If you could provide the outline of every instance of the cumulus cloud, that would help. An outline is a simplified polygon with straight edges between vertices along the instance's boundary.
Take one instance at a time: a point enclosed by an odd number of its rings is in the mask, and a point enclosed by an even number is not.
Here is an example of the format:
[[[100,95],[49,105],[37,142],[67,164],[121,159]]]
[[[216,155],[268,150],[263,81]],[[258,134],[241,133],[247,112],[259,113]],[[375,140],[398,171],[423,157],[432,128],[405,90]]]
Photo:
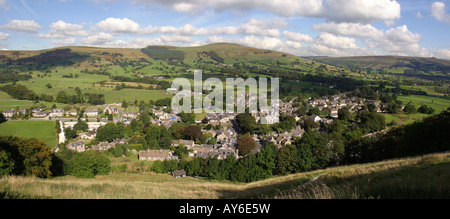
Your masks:
[[[379,20],[392,20],[399,19],[401,15],[401,7],[399,3],[395,1],[389,0],[325,0],[326,8],[327,15],[323,16],[330,19],[330,20],[352,22],[371,22]]]
[[[108,33],[101,32],[94,35],[90,36],[86,38],[80,39],[80,42],[85,45],[96,46],[106,46],[114,41],[114,37],[113,35]]]
[[[7,40],[10,36],[11,35],[6,33],[0,32],[0,40]]]
[[[106,18],[108,19],[99,22],[96,26],[102,30],[104,31],[108,31],[116,34],[119,33],[135,33],[139,32],[140,28],[140,25],[134,21],[127,18],[121,18],[123,19],[117,18]]]
[[[330,33],[322,32],[317,39],[315,43],[326,46],[331,48],[340,49],[357,49],[358,47],[356,44],[356,40],[353,38],[346,37],[342,36],[338,36]]]
[[[382,36],[383,36],[383,31],[379,30],[371,25],[370,24],[350,23],[344,23],[326,22],[328,23],[319,24],[315,24],[313,25],[313,29],[324,32],[326,32],[334,34],[344,35],[356,37],[371,37],[378,38]]]
[[[423,56],[428,57],[432,55],[428,50],[420,46],[419,42],[421,41],[422,36],[419,34],[410,32],[405,24],[398,27],[392,28],[386,31],[383,37],[374,39],[370,39],[365,42],[372,48],[379,48],[391,54],[400,55],[419,56]]]
[[[38,30],[43,28],[37,23],[33,20],[11,20],[10,23],[0,26],[0,28],[6,29],[18,32],[29,33],[36,33],[37,31]]]
[[[313,37],[310,36],[306,34],[297,33],[288,31],[284,31],[283,34],[283,36],[292,41],[301,42],[303,42],[310,43],[314,41]]]
[[[190,1],[182,0],[136,0],[135,3],[155,4],[159,4],[177,11],[187,13],[198,13],[208,9],[212,9],[218,12],[240,10],[250,10],[257,9],[274,13],[274,14],[285,17],[297,16],[325,18],[337,21],[354,21],[370,22],[380,20],[392,20],[400,18],[401,5],[394,0],[248,0],[244,1],[238,0],[218,0],[214,1],[204,0],[194,0]]]
[[[438,20],[439,21],[450,23],[450,14],[447,14],[446,11],[446,7],[445,3],[441,2],[435,2],[431,4],[430,15],[432,17]]]
[[[72,36],[88,36],[90,32],[84,29],[84,24],[71,24],[60,20],[60,21],[55,22],[50,25],[51,30],[46,34],[40,34],[37,36],[44,38],[64,38]]]
[[[438,58],[446,59],[450,59],[450,50],[446,49],[441,49],[443,50],[440,50],[436,52],[435,51],[435,56]]]

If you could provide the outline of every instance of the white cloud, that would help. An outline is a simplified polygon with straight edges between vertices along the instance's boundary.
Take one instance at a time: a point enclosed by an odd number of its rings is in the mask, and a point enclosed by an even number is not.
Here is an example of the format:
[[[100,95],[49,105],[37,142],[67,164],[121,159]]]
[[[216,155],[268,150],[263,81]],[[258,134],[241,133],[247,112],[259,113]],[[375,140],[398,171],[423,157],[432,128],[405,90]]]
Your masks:
[[[420,46],[419,42],[421,41],[422,36],[419,34],[410,32],[405,24],[402,26],[392,28],[386,31],[383,37],[379,38],[375,38],[367,40],[366,43],[372,48],[378,48],[383,50],[393,55],[417,56],[429,57],[433,55],[426,49]]]
[[[430,15],[432,17],[433,17],[439,21],[450,23],[450,14],[447,14],[446,11],[446,7],[445,3],[441,2],[435,2],[431,4]]]
[[[324,32],[328,32],[329,33],[349,36],[358,37],[371,37],[378,38],[382,36],[383,36],[383,31],[379,30],[371,25],[370,24],[350,23],[344,23],[326,22],[328,23],[319,24],[315,24],[313,25],[313,29]]]
[[[76,38],[68,38],[64,40],[56,40],[52,41],[52,43],[58,46],[70,46],[75,45],[77,41]]]
[[[108,31],[116,34],[119,33],[135,33],[139,32],[140,28],[140,25],[134,21],[127,18],[119,19],[121,18],[106,18],[108,19],[99,22],[96,26],[102,30],[104,31]]]
[[[39,29],[43,28],[37,23],[33,20],[12,20],[11,22],[0,27],[0,28],[7,29],[18,32],[31,33],[36,33],[38,29]]]
[[[290,40],[286,41],[286,45],[292,48],[297,49],[301,49],[303,46],[302,47],[301,43],[293,41],[288,41]]]
[[[313,37],[310,36],[306,34],[297,33],[288,31],[284,31],[283,34],[283,36],[292,41],[301,42],[303,42],[310,43],[314,41]]]
[[[114,36],[113,35],[108,33],[101,32],[91,36],[90,36],[86,38],[80,39],[80,42],[85,45],[96,46],[107,46],[113,42],[114,38]]]
[[[6,0],[0,0],[0,8],[2,8],[4,10],[9,10],[10,8],[10,6],[8,5]]]
[[[448,59],[450,59],[450,50],[446,49],[441,49],[443,50],[440,50],[434,53],[437,58]]]
[[[238,0],[218,0],[214,1],[204,0],[194,0],[190,1],[182,0],[136,0],[135,3],[155,4],[159,4],[177,11],[187,13],[198,13],[210,9],[220,12],[228,10],[233,11],[239,10],[243,11],[257,9],[270,12],[280,16],[287,17],[297,16],[325,18],[336,21],[369,22],[380,20],[392,20],[400,18],[401,6],[397,1],[393,0],[248,0],[244,1]]]
[[[393,42],[400,43],[419,43],[422,37],[420,34],[415,34],[409,31],[406,25],[405,25],[394,28],[392,28],[386,31],[385,34],[386,39],[387,39]]]
[[[357,49],[358,47],[356,44],[356,40],[353,38],[346,37],[342,36],[337,36],[329,33],[323,32],[322,32],[317,39],[315,43],[321,45],[323,45],[331,48],[340,49]]]
[[[169,44],[174,43],[190,43],[194,42],[191,38],[187,36],[175,35],[170,36],[162,35],[160,38],[162,42],[169,43]]]
[[[379,20],[392,20],[399,19],[401,15],[401,6],[397,1],[393,0],[326,0],[326,12],[327,14],[323,16],[329,19],[337,21],[356,22],[371,22]]]
[[[11,35],[6,33],[0,32],[0,40],[7,40],[10,36]]]
[[[60,20],[50,25],[51,30],[46,34],[40,34],[37,36],[44,38],[64,38],[72,36],[88,36],[90,32],[84,29],[84,24],[71,24]]]

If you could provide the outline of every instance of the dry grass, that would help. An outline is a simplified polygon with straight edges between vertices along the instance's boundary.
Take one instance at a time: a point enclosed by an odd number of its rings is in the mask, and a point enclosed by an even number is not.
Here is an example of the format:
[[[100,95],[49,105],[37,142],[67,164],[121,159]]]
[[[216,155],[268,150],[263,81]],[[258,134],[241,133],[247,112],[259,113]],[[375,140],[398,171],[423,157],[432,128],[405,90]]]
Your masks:
[[[51,179],[42,179],[30,177],[13,176],[0,178],[0,198],[28,198],[73,199],[230,199],[253,198],[296,199],[341,199],[413,197],[448,197],[450,193],[450,173],[449,169],[450,161],[450,153],[441,153],[412,158],[386,161],[368,164],[338,167],[315,171],[271,178],[266,180],[246,184],[240,183],[222,182],[190,177],[176,179],[167,174],[157,174],[144,172],[138,173],[119,173],[106,176],[98,176],[92,179],[79,179],[71,176],[59,177]],[[306,186],[301,185],[322,174],[327,174],[318,180]]]

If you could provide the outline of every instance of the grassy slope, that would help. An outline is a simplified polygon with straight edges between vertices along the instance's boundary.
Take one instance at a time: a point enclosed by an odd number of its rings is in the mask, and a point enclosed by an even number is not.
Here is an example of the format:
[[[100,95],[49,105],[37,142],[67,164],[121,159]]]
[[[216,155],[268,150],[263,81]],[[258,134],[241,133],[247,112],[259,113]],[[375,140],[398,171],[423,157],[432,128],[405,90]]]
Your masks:
[[[56,146],[57,142],[57,137],[55,131],[55,121],[9,121],[4,123],[0,124],[0,135],[8,136],[8,135],[26,138],[37,138],[45,142],[48,146],[52,147]]]
[[[440,153],[411,158],[400,159],[367,164],[337,167],[309,172],[277,177],[247,184],[211,181],[191,177],[176,179],[167,174],[137,173],[124,173],[105,176],[98,176],[94,179],[79,179],[69,176],[50,179],[41,179],[26,177],[10,177],[0,178],[0,197],[17,198],[76,198],[127,199],[131,198],[142,199],[208,199],[265,198],[400,198],[450,198],[450,153]],[[300,185],[326,172],[326,175],[317,182],[299,190]]]

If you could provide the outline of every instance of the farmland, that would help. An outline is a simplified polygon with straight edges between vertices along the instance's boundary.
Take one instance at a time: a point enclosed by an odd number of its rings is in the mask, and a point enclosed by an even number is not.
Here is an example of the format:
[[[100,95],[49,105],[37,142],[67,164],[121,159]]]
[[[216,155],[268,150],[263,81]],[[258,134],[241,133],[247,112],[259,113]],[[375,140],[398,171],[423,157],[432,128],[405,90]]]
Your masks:
[[[413,95],[409,95],[411,96],[400,96],[397,98],[405,104],[410,103],[414,105],[418,108],[422,105],[426,105],[435,109],[435,114],[437,114],[450,107],[450,99],[448,98],[437,97],[427,96]]]
[[[57,138],[55,130],[55,121],[9,121],[4,123],[0,124],[0,135],[5,136],[14,136],[26,138],[36,138],[40,140],[45,142],[49,147],[54,147],[57,143]]]

